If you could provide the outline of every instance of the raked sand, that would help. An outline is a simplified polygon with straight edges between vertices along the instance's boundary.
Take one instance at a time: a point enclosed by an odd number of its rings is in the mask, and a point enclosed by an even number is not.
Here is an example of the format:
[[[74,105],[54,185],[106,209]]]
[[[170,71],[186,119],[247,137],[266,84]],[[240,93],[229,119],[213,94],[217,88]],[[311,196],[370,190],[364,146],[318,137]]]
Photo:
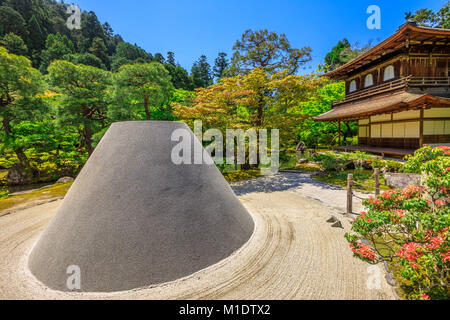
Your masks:
[[[256,229],[249,241],[230,257],[210,267],[182,279],[159,285],[127,291],[107,293],[73,293],[54,291],[41,284],[32,276],[27,267],[28,256],[33,246],[53,216],[61,201],[56,201],[6,214],[0,212],[0,299],[359,299],[396,299],[396,294],[384,279],[385,272],[382,266],[378,266],[381,279],[379,289],[369,289],[367,283],[374,271],[369,269],[369,265],[353,257],[344,236],[350,229],[349,220],[340,215],[345,198],[345,191],[315,182],[308,175],[290,174],[282,174],[269,178],[262,178],[234,185],[234,190],[253,217]],[[333,228],[326,221],[333,214],[342,220],[345,230]],[[360,203],[355,200],[355,208],[360,209]]]

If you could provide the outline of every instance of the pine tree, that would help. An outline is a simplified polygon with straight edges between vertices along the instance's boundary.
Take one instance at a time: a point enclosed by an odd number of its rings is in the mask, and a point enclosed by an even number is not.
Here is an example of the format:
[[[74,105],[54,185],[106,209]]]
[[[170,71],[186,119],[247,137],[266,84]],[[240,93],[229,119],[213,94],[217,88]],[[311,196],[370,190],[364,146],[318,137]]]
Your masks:
[[[33,50],[41,50],[44,48],[45,44],[46,35],[45,35],[39,22],[35,15],[32,15],[28,23],[30,49]]]
[[[27,55],[28,49],[23,40],[20,36],[18,36],[13,33],[8,33],[0,39],[0,46],[2,46],[8,49],[9,53],[15,54],[16,55],[20,55],[24,56]]]
[[[203,54],[199,59],[199,60],[195,62],[191,70],[191,76],[193,80],[194,86],[195,88],[199,88],[201,87],[205,88],[212,84],[212,81],[211,68],[208,62],[207,61],[207,57]]]
[[[223,77],[223,74],[225,70],[228,66],[227,54],[222,52],[221,52],[215,60],[215,65],[213,69],[213,75],[214,77],[219,79]]]
[[[175,56],[174,52],[169,51],[167,54],[167,63],[172,65],[175,66],[175,59],[174,55]]]

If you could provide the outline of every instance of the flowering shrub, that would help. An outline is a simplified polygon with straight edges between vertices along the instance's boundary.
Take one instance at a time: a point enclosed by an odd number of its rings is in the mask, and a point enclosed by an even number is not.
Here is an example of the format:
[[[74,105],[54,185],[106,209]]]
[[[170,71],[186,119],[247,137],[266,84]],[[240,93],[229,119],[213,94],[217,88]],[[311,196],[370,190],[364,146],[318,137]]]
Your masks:
[[[423,182],[421,186],[409,186],[402,190],[388,190],[376,198],[372,197],[364,201],[364,205],[368,210],[355,219],[352,228],[353,233],[345,234],[355,256],[371,263],[378,263],[384,260],[398,265],[403,282],[408,284],[407,299],[450,299],[450,293],[450,182],[450,148],[446,147],[432,148],[423,148],[417,151],[415,155],[407,160],[406,166],[410,169],[423,174]]]

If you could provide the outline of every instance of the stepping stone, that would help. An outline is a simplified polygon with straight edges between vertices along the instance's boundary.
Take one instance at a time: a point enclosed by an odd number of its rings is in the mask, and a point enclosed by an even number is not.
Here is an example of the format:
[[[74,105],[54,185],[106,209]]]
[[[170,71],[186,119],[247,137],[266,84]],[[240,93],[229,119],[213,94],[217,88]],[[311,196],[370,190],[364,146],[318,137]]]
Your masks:
[[[340,221],[334,216],[333,216],[328,220],[326,221],[329,223],[334,223],[338,221]]]
[[[393,274],[394,273],[390,273],[385,276],[386,280],[387,281],[389,285],[394,286],[396,285]]]
[[[334,228],[339,228],[344,229],[341,222],[339,221],[338,221],[331,226]]]

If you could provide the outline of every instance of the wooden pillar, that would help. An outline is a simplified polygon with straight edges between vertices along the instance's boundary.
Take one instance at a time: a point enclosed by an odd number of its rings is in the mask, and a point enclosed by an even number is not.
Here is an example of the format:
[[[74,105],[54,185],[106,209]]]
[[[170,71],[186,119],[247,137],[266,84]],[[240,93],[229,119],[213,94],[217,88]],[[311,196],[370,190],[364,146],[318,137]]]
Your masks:
[[[375,196],[381,195],[380,194],[380,183],[379,179],[380,175],[380,170],[379,168],[375,168],[374,172],[375,188]]]
[[[338,146],[342,145],[341,144],[341,122],[339,119],[338,124]]]
[[[423,121],[424,115],[424,110],[422,107],[420,110],[420,130],[419,143],[419,147],[420,149],[423,145],[423,139],[424,123],[424,119]]]
[[[353,174],[348,174],[347,185],[347,214],[352,214],[353,212],[353,189],[352,191],[353,183]]]

